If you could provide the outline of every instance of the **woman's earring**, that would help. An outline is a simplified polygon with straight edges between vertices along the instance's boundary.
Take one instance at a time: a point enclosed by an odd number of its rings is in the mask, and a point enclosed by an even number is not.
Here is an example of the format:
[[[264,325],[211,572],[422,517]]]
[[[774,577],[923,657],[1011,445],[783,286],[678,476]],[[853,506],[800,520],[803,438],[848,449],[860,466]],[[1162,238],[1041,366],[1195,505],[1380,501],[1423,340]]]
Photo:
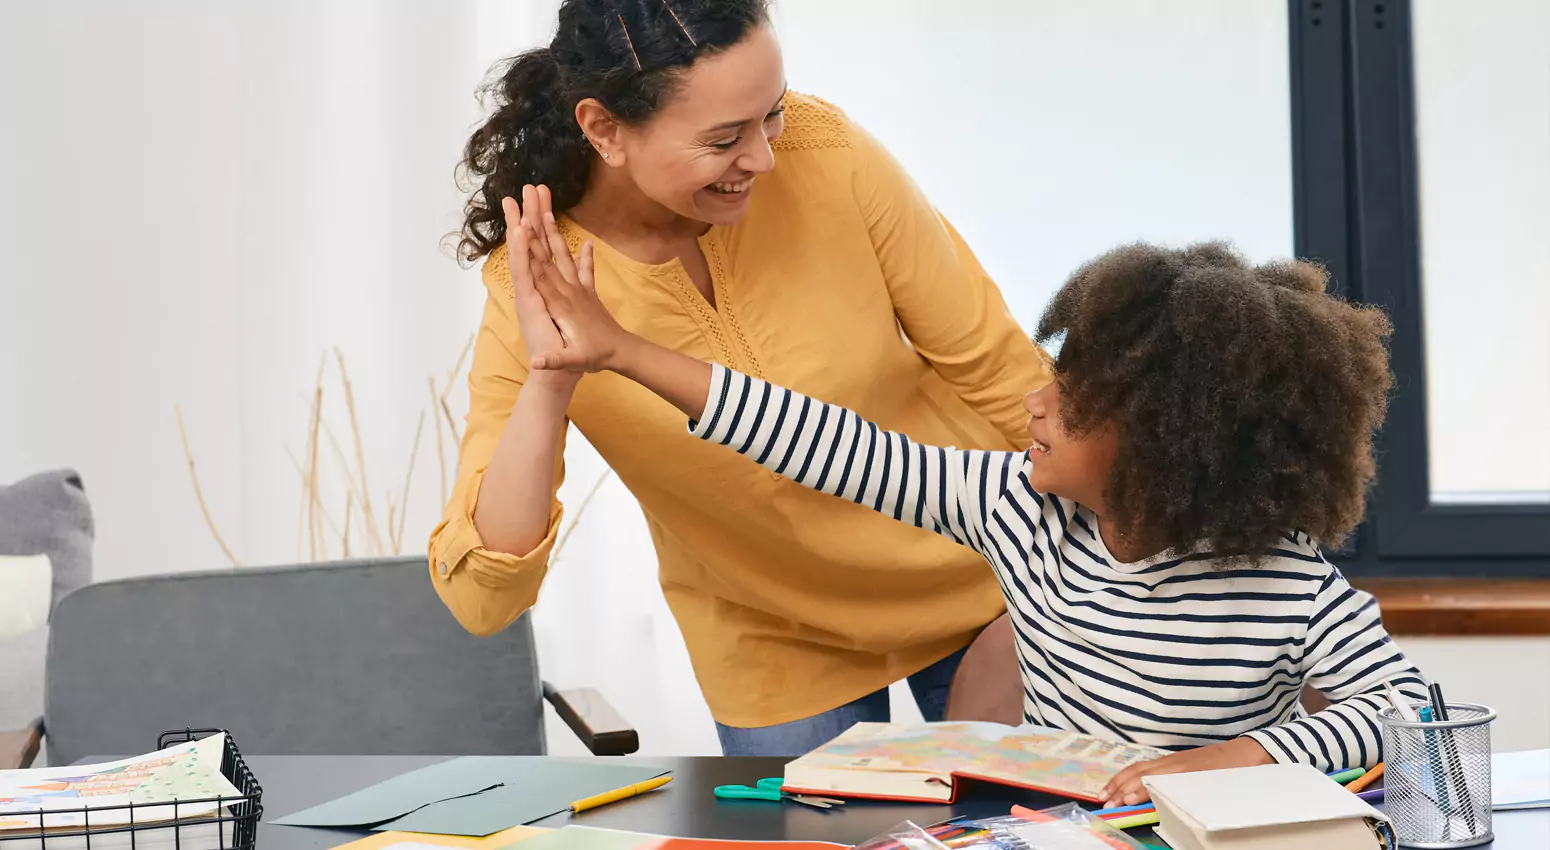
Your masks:
[[[604,152],[600,151],[602,158],[607,159],[611,156],[608,152]]]

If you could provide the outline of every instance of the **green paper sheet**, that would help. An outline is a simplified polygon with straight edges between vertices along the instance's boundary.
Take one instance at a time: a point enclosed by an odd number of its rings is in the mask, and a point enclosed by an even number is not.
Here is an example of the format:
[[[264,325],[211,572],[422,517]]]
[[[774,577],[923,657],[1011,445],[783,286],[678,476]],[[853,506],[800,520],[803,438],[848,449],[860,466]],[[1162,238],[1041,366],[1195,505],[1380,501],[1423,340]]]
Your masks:
[[[575,801],[667,774],[660,768],[561,761],[537,758],[480,756],[458,758],[407,773],[346,796],[272,821],[279,825],[317,827],[368,827],[453,835],[482,836],[564,811]]]
[[[440,801],[373,828],[383,830],[482,837],[518,825],[524,825],[567,810],[576,801],[663,776],[668,772],[660,768],[537,759],[509,759],[500,775],[502,785],[473,795]]]
[[[317,827],[365,827],[392,820],[424,806],[445,799],[478,792],[499,783],[506,759],[495,757],[468,757],[449,760],[398,776],[341,798],[274,820],[274,824]]]

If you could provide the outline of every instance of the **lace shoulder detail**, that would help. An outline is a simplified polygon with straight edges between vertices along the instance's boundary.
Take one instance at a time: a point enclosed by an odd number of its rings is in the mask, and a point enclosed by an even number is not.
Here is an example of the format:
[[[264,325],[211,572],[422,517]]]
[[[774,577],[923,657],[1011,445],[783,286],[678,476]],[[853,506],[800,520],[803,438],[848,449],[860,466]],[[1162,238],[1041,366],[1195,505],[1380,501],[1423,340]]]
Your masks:
[[[513,296],[507,245],[501,244],[488,254],[481,269],[482,281],[488,290],[502,292],[509,296]],[[585,237],[565,219],[561,218],[557,223],[572,256],[578,256]]]
[[[513,295],[508,262],[508,247],[503,243],[488,254],[482,267],[481,274],[482,280],[487,289],[493,292],[502,292],[509,296]]]
[[[784,131],[771,144],[772,149],[778,151],[847,148],[851,147],[851,141],[848,120],[841,109],[815,96],[789,91],[783,102],[785,113]]]

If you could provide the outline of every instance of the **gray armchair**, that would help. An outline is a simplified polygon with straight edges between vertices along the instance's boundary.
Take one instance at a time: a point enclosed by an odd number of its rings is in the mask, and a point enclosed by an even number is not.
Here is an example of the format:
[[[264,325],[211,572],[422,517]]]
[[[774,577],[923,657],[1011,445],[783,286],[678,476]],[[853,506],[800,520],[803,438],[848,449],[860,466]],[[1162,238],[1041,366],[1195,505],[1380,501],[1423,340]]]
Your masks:
[[[144,752],[162,731],[187,727],[225,728],[251,754],[541,754],[546,751],[542,705],[546,699],[594,755],[624,755],[638,750],[638,734],[593,690],[559,691],[539,679],[531,626],[526,617],[493,638],[476,638],[459,627],[426,583],[424,556],[267,569],[239,569],[132,579],[91,585],[64,598],[54,613],[47,658],[44,717],[29,730],[0,737],[0,768],[30,764],[42,735],[52,764],[67,764],[91,754]]]

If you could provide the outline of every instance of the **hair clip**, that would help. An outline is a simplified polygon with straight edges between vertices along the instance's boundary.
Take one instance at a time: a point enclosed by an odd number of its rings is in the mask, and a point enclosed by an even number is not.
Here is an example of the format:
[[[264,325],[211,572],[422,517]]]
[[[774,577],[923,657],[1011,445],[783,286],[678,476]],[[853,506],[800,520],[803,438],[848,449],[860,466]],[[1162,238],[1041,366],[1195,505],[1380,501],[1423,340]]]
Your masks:
[[[643,67],[633,45],[633,41],[623,20],[621,15],[615,15],[620,24],[636,66],[637,71],[642,71]]]
[[[664,6],[677,24],[685,36],[691,43],[691,45],[697,48],[698,44],[678,17],[670,4],[667,0],[662,0]]]

